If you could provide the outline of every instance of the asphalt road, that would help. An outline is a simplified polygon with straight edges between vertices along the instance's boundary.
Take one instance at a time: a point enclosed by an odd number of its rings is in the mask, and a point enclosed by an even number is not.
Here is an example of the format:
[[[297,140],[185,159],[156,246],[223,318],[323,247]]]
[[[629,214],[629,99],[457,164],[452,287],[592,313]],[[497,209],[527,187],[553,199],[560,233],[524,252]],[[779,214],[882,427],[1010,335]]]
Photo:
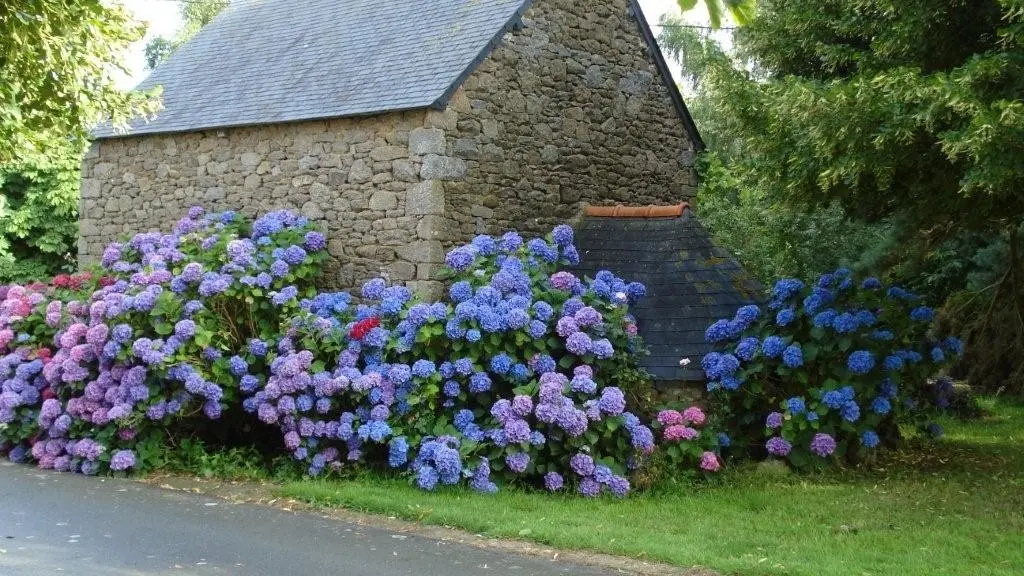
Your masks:
[[[532,557],[525,557],[325,519],[312,514],[289,512],[267,507],[237,505],[201,495],[165,490],[126,480],[53,473],[0,462],[0,576],[33,576],[47,574],[67,574],[77,576],[220,575],[289,576],[293,575],[414,576],[607,574],[600,570]]]

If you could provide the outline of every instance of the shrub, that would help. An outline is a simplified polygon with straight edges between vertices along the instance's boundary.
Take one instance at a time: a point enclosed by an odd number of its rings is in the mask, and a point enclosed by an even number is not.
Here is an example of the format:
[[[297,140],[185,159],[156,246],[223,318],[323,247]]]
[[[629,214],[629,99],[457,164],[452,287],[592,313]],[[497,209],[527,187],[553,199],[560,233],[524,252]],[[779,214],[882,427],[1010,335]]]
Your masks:
[[[249,226],[233,213],[205,215],[195,208],[168,234],[140,233],[126,243],[112,243],[103,254],[101,279],[89,275],[57,276],[51,286],[5,287],[0,312],[0,376],[3,380],[0,396],[0,446],[16,462],[31,457],[42,467],[93,474],[109,467],[116,471],[145,468],[161,453],[164,431],[187,419],[220,419],[222,412],[240,401],[235,377],[239,362],[223,354],[254,337],[276,333],[280,320],[277,307],[281,294],[296,295],[309,282],[323,257],[323,238],[303,220],[286,213],[271,213]]]
[[[636,388],[640,344],[628,306],[644,296],[645,288],[604,271],[584,280],[561,268],[579,263],[571,228],[560,225],[548,238],[526,241],[513,231],[500,238],[480,236],[446,255],[451,290],[444,302],[424,303],[406,288],[375,279],[363,286],[358,305],[348,293],[316,293],[310,286],[324,256],[324,238],[304,220],[284,211],[267,214],[250,225],[233,213],[205,214],[196,207],[169,234],[145,233],[106,248],[99,275],[60,276],[50,285],[6,288],[0,311],[0,368],[0,448],[14,460],[34,459],[44,468],[85,472],[140,470],[167,460],[165,434],[195,422],[217,421],[236,407],[279,429],[284,450],[313,476],[355,466],[385,467],[407,473],[424,489],[464,482],[485,493],[513,480],[553,490],[573,488],[590,497],[605,491],[621,496],[629,490],[628,476],[654,449],[654,434],[629,408],[619,381]]]
[[[708,417],[702,409],[696,406],[692,406],[682,411],[671,409],[660,410],[652,426],[656,432],[660,434],[660,451],[664,454],[667,467],[676,472],[689,470],[695,461],[699,470],[705,473],[716,473],[722,465],[720,454],[722,449],[728,448],[731,442],[725,433],[716,433],[708,421]]]
[[[848,270],[823,275],[813,287],[791,278],[776,283],[768,304],[743,306],[732,319],[719,320],[707,329],[706,339],[718,347],[702,359],[714,407],[721,413],[731,437],[743,442],[755,442],[762,453],[787,459],[797,467],[817,465],[835,457],[855,457],[876,448],[883,440],[896,440],[898,417],[914,409],[914,401],[928,384],[928,377],[963,350],[956,337],[937,341],[928,333],[935,314],[914,295],[896,286],[886,289],[875,277],[856,284]],[[768,438],[762,448],[757,438]]]
[[[75,269],[73,251],[77,240],[81,150],[67,143],[53,146],[48,155],[31,154],[15,162],[0,164],[0,282],[22,282],[33,279],[46,278],[58,273]]]
[[[496,481],[521,481],[555,490],[574,485],[584,495],[597,495],[603,488],[621,496],[629,489],[625,474],[653,449],[653,435],[627,408],[622,389],[605,384],[623,369],[635,370],[636,330],[627,305],[643,296],[644,288],[602,272],[594,279],[580,279],[559,267],[579,262],[569,227],[558,227],[549,238],[526,241],[513,232],[499,238],[480,236],[446,255],[451,287],[445,302],[423,303],[405,288],[374,279],[362,287],[363,304],[352,306],[348,294],[323,294],[302,303],[277,351],[267,355],[268,377],[254,372],[255,393],[243,406],[266,423],[280,425],[286,446],[296,459],[308,463],[310,476],[341,467],[348,462],[363,462],[410,470],[421,488],[464,481],[482,492],[496,490]]]

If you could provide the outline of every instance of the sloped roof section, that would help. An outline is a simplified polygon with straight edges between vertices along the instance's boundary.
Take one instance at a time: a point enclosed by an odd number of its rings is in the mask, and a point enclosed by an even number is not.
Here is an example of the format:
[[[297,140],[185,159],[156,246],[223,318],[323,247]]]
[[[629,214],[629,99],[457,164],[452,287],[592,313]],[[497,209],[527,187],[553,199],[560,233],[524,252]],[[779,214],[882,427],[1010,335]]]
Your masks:
[[[233,0],[230,6],[139,85],[140,90],[162,85],[164,109],[154,120],[134,122],[130,134],[181,132],[227,127],[374,114],[444,105],[452,92],[522,16],[532,0]],[[117,136],[109,126],[100,126],[93,134],[98,138]]]
[[[761,299],[762,287],[739,264],[726,249],[716,246],[690,210],[684,204],[678,217],[585,216],[576,233],[576,242],[581,254],[582,262],[577,271],[592,278],[599,270],[606,269],[627,280],[643,282],[647,287],[648,294],[633,310],[641,334],[651,354],[641,362],[659,381],[691,381],[704,379],[699,360],[712,349],[704,340],[704,332],[711,323],[722,317],[732,317],[738,307]],[[685,367],[679,366],[682,358],[690,358],[690,364]],[[656,215],[664,211],[649,210]]]

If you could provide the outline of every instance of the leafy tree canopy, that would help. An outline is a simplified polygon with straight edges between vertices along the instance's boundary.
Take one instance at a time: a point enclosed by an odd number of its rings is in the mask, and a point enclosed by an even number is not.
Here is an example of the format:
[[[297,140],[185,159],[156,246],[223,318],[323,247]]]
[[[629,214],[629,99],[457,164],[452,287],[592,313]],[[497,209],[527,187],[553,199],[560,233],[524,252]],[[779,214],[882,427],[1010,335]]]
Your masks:
[[[717,130],[732,149],[729,162],[737,178],[751,186],[772,191],[791,205],[827,207],[836,201],[849,214],[870,222],[901,215],[907,232],[921,231],[940,239],[955,231],[993,229],[1024,216],[1024,196],[1019,191],[1024,181],[1024,0],[991,0],[971,3],[942,0],[843,0],[825,3],[815,0],[761,0],[756,18],[734,35],[738,57],[730,57],[713,44],[692,39],[683,28],[666,30],[665,43],[685,57],[717,115]]]
[[[0,282],[26,282],[47,279],[57,273],[71,271],[76,267],[74,250],[78,228],[79,169],[82,153],[81,148],[67,143],[49,145],[47,154],[24,156],[21,160],[0,165]]]
[[[0,4],[0,155],[0,163],[45,151],[50,144],[73,139],[84,140],[89,129],[99,121],[110,119],[119,126],[135,115],[155,111],[157,104],[154,95],[124,92],[117,87],[116,78],[124,52],[132,42],[142,37],[143,30],[119,4],[101,0],[6,0]]]
[[[756,0],[677,0],[683,13],[694,9],[699,5],[703,5],[708,13],[712,29],[719,29],[727,13],[738,25],[744,25],[750,22],[756,11]]]

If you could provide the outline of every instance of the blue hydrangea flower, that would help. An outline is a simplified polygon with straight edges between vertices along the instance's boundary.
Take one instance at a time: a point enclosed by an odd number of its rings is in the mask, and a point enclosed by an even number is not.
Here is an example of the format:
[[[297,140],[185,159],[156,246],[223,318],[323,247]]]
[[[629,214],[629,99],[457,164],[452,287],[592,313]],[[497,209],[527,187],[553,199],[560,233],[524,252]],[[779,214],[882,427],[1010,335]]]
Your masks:
[[[493,373],[500,375],[506,375],[511,369],[513,362],[512,358],[504,353],[500,353],[493,357],[490,362],[490,368]]]
[[[717,321],[707,328],[705,335],[705,340],[709,343],[715,344],[732,339],[738,335],[733,323],[727,320],[723,319]]]
[[[801,397],[792,397],[787,400],[787,408],[791,414],[796,415],[802,414],[806,409],[805,400]]]
[[[884,369],[891,372],[896,371],[900,371],[904,366],[904,362],[903,358],[897,355],[891,355],[886,357],[884,361]]]
[[[472,287],[468,281],[460,281],[453,284],[449,290],[449,294],[452,300],[456,303],[464,302],[472,299],[474,292]]]
[[[864,280],[861,285],[864,289],[874,290],[881,289],[882,285],[881,281],[877,278],[873,277],[869,277]]]
[[[735,355],[743,361],[750,361],[755,357],[760,347],[760,343],[758,339],[754,337],[747,337],[740,341],[735,350]]]
[[[958,337],[950,336],[943,340],[943,346],[950,352],[957,356],[963,356],[964,347],[962,342]]]
[[[855,316],[849,313],[842,313],[835,317],[833,321],[833,329],[838,333],[845,334],[854,332],[858,326],[857,320]]]
[[[795,320],[796,316],[795,311],[791,308],[784,308],[777,313],[776,320],[777,325],[782,327],[787,326]]]
[[[565,247],[573,243],[574,237],[573,229],[567,225],[560,225],[555,227],[552,234],[554,241],[557,245]]]
[[[764,355],[769,358],[776,358],[783,354],[786,347],[785,341],[781,337],[775,336],[769,336],[763,340],[761,349]]]
[[[891,410],[891,403],[886,397],[880,396],[875,398],[872,402],[872,411],[879,415],[884,415],[888,414]]]
[[[436,372],[436,367],[434,363],[425,359],[420,359],[414,363],[411,370],[413,375],[420,378],[428,378]]]
[[[851,400],[844,403],[840,409],[842,418],[847,421],[854,422],[858,420],[860,416],[860,407],[856,402]]]
[[[757,320],[760,315],[760,308],[756,305],[745,305],[737,310],[735,321],[741,323],[745,328]]]
[[[794,344],[787,347],[783,353],[783,361],[784,365],[790,368],[797,368],[803,365],[803,355],[801,347],[795,344]]]
[[[831,328],[838,314],[833,310],[830,309],[819,312],[814,316],[813,321],[814,326],[818,328]]]
[[[772,291],[772,299],[779,302],[787,300],[794,296],[804,288],[804,283],[797,279],[782,279],[777,282]]]
[[[389,453],[388,462],[390,467],[394,468],[398,468],[405,465],[408,460],[408,443],[405,437],[396,437],[391,440],[389,444]]]
[[[917,322],[930,322],[935,319],[935,314],[933,310],[926,306],[920,306],[913,309],[910,314],[911,319]]]
[[[880,439],[877,433],[872,430],[868,430],[863,432],[861,436],[861,444],[865,447],[870,449],[876,447],[880,443]]]
[[[847,366],[850,371],[856,374],[867,374],[875,367],[875,360],[873,354],[868,351],[860,350],[852,353],[849,357],[847,362]]]
[[[722,448],[727,448],[731,446],[731,439],[725,432],[720,432],[717,436],[719,446]]]

